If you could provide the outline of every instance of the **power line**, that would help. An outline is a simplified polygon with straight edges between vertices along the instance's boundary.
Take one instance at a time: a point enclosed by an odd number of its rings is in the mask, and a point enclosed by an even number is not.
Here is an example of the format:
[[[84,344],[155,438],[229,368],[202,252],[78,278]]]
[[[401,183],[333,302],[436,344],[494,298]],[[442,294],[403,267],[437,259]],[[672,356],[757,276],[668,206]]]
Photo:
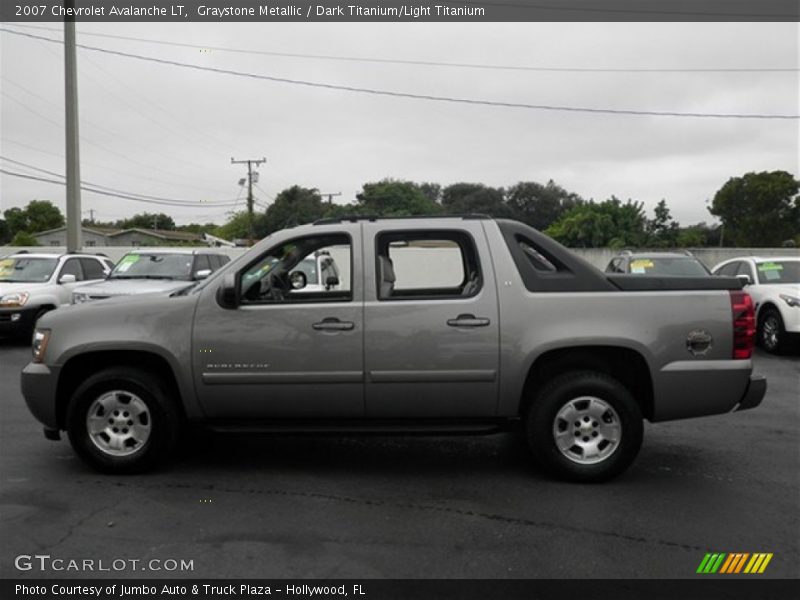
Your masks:
[[[91,140],[84,135],[79,136],[82,141],[103,151],[138,165],[144,168],[154,170],[176,178],[186,179],[178,175],[169,171],[144,163]],[[61,129],[64,129],[64,124],[42,114],[17,98],[9,94],[7,90],[0,90],[0,94],[18,105],[23,109],[43,120]],[[207,186],[200,186],[189,183],[183,183],[182,185],[199,189],[207,189]],[[116,136],[113,132],[106,131]],[[20,89],[24,89],[19,85]]]
[[[167,202],[182,203],[188,206],[197,206],[197,201],[182,200],[148,195],[110,187],[100,184],[84,181],[84,184],[97,188],[130,196],[134,196],[149,200],[155,200]],[[34,165],[13,159],[0,155],[0,159],[26,168],[60,178],[66,177],[59,173],[38,167]],[[228,206],[236,200],[213,200],[209,201],[200,201],[203,205],[216,206]]]
[[[380,96],[480,106],[577,113],[602,114],[634,116],[662,116],[688,118],[737,119],[768,120],[793,120],[800,119],[800,115],[794,114],[730,113],[711,113],[667,111],[623,109],[535,104],[463,98],[406,92],[401,92],[300,80],[197,65],[92,46],[77,44],[83,49],[139,60],[202,71],[300,86],[334,90]],[[62,41],[32,34],[14,31],[4,28],[0,30],[16,35],[58,43]]]
[[[18,146],[40,153],[61,158],[65,158],[63,154],[40,149],[30,145],[14,140],[7,138],[0,138],[3,143],[12,144]],[[207,191],[209,187],[195,185],[188,183],[177,184],[173,182],[153,176],[148,174],[147,179],[154,182],[158,182],[173,187],[190,187]],[[131,177],[131,171],[117,168],[110,166],[87,162],[85,164]],[[179,176],[175,175],[176,179]]]
[[[205,205],[214,208],[225,206],[233,206],[236,204],[232,202],[223,203],[219,202],[214,204],[202,202],[190,204],[180,201],[154,200],[150,200],[126,194],[108,192],[85,185],[80,185],[81,189],[85,191],[101,195],[152,204],[197,208],[201,208]],[[11,176],[21,178],[65,186],[66,182],[6,170],[0,167],[0,173]]]
[[[98,83],[100,88],[106,93],[120,100],[143,118],[152,121],[163,129],[167,130],[193,144],[199,141],[203,143],[208,147],[215,149],[219,146],[224,144],[200,128],[189,125],[184,127],[198,136],[203,136],[214,142],[213,144],[199,139],[195,140],[191,139],[181,131],[172,127],[170,122],[177,122],[181,120],[179,116],[167,110],[158,103],[152,101],[135,88],[118,77],[111,71],[105,68],[93,60],[89,56],[85,56],[86,62],[92,67],[101,72],[104,77],[112,80],[126,89],[128,94],[136,97],[143,103],[160,112],[168,118],[164,120],[158,120],[150,114],[145,114],[125,96],[116,93],[109,87],[94,77],[86,70],[81,71],[82,75]],[[47,44],[37,40],[38,44],[47,52],[60,59],[60,55]],[[43,27],[33,27],[50,31],[61,31]],[[206,165],[200,168],[207,169]]]
[[[88,36],[169,46],[221,52],[289,58],[366,63],[471,69],[544,72],[585,73],[760,73],[767,72],[792,73],[800,71],[798,67],[739,67],[681,68],[659,67],[650,68],[622,67],[587,67],[512,65],[387,58],[274,51],[187,43],[119,35],[88,32],[81,32],[81,36]],[[60,30],[40,26],[16,24],[12,26],[42,30],[60,34]]]

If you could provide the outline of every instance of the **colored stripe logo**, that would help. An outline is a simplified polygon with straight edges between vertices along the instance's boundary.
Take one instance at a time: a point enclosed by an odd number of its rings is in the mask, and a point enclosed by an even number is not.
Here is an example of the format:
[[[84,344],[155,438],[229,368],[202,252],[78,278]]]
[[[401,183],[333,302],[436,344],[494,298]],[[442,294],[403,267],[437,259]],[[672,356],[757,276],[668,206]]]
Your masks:
[[[697,569],[696,573],[701,574],[760,574],[765,572],[767,566],[773,557],[773,553],[706,553],[703,559]]]

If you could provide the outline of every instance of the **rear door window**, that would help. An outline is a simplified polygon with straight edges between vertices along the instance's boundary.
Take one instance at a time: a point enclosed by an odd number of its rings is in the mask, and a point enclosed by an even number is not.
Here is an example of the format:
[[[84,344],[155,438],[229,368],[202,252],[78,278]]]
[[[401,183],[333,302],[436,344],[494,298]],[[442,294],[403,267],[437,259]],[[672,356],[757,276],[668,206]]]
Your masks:
[[[396,232],[379,233],[377,237],[377,256],[376,273],[379,300],[395,300],[428,298],[435,299],[474,296],[481,288],[481,274],[474,242],[468,233],[457,231],[416,231]]]

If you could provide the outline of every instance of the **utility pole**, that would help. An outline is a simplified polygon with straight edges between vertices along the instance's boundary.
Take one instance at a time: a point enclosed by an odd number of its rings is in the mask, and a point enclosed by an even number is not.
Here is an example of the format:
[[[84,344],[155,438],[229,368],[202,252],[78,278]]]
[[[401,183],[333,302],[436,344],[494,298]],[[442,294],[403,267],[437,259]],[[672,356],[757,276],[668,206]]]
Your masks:
[[[154,214],[153,217],[153,229],[154,231],[157,230],[157,224],[158,216]]]
[[[327,197],[327,203],[332,205],[333,201],[333,197],[337,196],[341,196],[342,195],[341,191],[336,193],[321,193],[320,196],[324,198]]]
[[[236,160],[231,156],[231,164],[247,164],[248,172],[247,180],[248,184],[248,196],[247,200],[248,218],[248,244],[252,246],[254,239],[253,220],[253,196],[252,192],[253,176],[252,166],[255,164],[257,166],[266,162],[266,158],[258,159]]]
[[[67,252],[79,252],[82,248],[81,209],[79,155],[79,133],[77,81],[77,64],[75,38],[75,21],[74,17],[64,17],[65,96],[66,152],[66,192]],[[66,9],[74,9],[75,0],[65,0],[64,4]]]

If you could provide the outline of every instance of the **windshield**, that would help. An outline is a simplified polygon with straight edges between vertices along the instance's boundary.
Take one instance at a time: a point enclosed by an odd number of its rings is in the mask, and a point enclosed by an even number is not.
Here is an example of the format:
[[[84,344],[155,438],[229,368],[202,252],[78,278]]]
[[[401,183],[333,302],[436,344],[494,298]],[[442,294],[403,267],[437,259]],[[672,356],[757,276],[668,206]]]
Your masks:
[[[636,258],[631,260],[630,269],[630,274],[651,275],[692,276],[708,276],[709,272],[696,258],[688,257],[666,257]]]
[[[57,264],[58,260],[54,258],[19,257],[21,258],[6,258],[0,259],[0,281],[9,282],[45,282],[49,280]]]
[[[800,261],[769,261],[757,263],[757,268],[759,283],[764,284],[796,284],[800,283]]]
[[[115,267],[109,278],[114,279],[133,279],[137,278],[148,279],[169,279],[186,280],[190,279],[193,256],[189,254],[145,253],[132,253],[124,256]]]

